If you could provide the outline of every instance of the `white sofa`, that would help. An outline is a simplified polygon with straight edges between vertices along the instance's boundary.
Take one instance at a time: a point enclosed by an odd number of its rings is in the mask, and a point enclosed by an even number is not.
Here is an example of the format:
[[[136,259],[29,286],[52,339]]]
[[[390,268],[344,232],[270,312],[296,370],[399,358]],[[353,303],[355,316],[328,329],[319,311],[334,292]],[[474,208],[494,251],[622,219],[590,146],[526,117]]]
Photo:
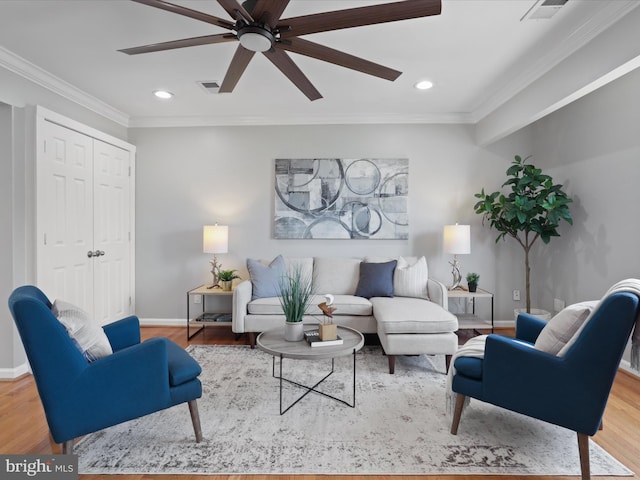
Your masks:
[[[447,298],[446,287],[441,283],[428,277],[424,258],[399,258],[397,267],[393,272],[394,296],[364,298],[356,295],[360,283],[364,282],[360,266],[362,259],[353,258],[307,257],[306,258],[284,258],[285,267],[289,272],[294,268],[299,268],[312,278],[313,292],[318,296],[312,302],[304,319],[304,323],[317,323],[322,314],[317,305],[323,301],[325,293],[334,295],[334,323],[351,327],[365,334],[377,334],[388,358],[390,374],[395,372],[395,355],[414,355],[423,354],[446,355],[447,370],[452,355],[457,351],[458,340],[454,332],[458,329],[457,318],[447,310]],[[245,280],[237,285],[233,294],[233,313],[232,328],[234,333],[248,333],[251,347],[255,346],[256,333],[282,326],[285,322],[278,296],[252,299],[255,280]],[[392,259],[376,258],[365,258],[366,263],[382,263]],[[398,295],[413,290],[418,291],[419,298]],[[407,290],[407,279],[419,283]],[[270,261],[260,260],[261,264],[268,265]],[[416,272],[419,265],[422,271]]]

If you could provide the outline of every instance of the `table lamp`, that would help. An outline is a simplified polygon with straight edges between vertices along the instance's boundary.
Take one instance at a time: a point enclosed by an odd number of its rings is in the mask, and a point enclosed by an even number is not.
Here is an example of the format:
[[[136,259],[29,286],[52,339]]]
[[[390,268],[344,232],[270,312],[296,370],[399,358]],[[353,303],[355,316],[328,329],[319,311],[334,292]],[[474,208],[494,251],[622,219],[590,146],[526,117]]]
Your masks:
[[[446,253],[453,254],[454,256],[453,262],[449,262],[452,266],[453,283],[449,288],[449,290],[454,290],[460,288],[461,278],[460,265],[456,258],[458,254],[470,254],[470,225],[458,225],[457,223],[454,225],[444,225],[444,249]]]
[[[214,257],[210,262],[212,268],[211,272],[213,276],[213,281],[212,285],[206,288],[220,288],[218,284],[218,275],[220,271],[221,265],[217,260],[216,254],[228,253],[228,226],[216,225],[208,225],[203,227],[203,253],[213,253]]]

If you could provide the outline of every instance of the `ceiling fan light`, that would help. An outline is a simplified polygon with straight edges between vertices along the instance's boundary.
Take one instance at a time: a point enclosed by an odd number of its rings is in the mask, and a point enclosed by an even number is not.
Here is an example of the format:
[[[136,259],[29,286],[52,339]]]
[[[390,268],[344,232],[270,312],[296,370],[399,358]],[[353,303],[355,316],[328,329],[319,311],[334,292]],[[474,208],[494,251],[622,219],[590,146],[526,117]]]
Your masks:
[[[248,26],[238,31],[239,42],[245,49],[256,52],[262,52],[270,50],[272,48],[274,41],[273,35],[265,29],[253,26]]]

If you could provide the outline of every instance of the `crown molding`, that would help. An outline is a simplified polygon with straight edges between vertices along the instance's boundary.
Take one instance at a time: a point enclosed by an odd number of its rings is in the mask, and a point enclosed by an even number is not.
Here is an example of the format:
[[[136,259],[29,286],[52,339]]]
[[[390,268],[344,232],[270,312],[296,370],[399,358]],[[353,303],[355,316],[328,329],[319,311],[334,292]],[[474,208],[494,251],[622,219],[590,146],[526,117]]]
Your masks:
[[[600,10],[566,40],[545,55],[541,56],[527,68],[522,70],[518,74],[498,87],[487,97],[479,102],[472,111],[471,116],[476,124],[526,88],[560,63],[610,27],[640,5],[637,0],[625,0],[623,1],[611,2],[600,6]]]
[[[43,69],[21,57],[1,46],[0,47],[0,66],[46,89],[125,127],[129,127],[129,115],[117,109]]]
[[[274,116],[269,115],[261,116],[231,116],[227,115],[221,116],[193,116],[171,117],[132,117],[129,122],[129,128],[193,127],[210,126],[224,126],[307,125],[364,124],[470,124],[475,122],[471,115],[467,113],[435,114],[386,114],[381,114],[305,116],[307,115],[298,115]]]

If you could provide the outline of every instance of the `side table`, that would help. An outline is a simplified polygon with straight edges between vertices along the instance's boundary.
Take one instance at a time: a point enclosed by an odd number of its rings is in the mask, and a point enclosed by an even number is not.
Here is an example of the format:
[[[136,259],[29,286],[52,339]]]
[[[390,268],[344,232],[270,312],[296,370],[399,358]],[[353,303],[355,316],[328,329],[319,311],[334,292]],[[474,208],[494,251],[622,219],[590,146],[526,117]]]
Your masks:
[[[476,330],[486,328],[487,326],[485,321],[479,318],[476,314],[476,299],[490,299],[491,309],[491,332],[494,333],[494,293],[478,288],[476,292],[470,292],[466,290],[459,289],[446,291],[449,299],[465,298],[464,299],[470,298],[472,302],[472,314],[457,314],[459,325],[459,329],[471,329]]]
[[[230,307],[225,311],[220,308],[212,311],[207,309],[207,298],[229,298],[233,296],[233,291],[227,291],[216,288],[208,288],[204,284],[187,292],[187,341],[207,326],[220,326],[231,327],[232,315]],[[202,312],[194,318],[191,318],[191,309],[192,297],[200,294],[202,302]],[[189,333],[193,328],[197,328],[194,333]]]

